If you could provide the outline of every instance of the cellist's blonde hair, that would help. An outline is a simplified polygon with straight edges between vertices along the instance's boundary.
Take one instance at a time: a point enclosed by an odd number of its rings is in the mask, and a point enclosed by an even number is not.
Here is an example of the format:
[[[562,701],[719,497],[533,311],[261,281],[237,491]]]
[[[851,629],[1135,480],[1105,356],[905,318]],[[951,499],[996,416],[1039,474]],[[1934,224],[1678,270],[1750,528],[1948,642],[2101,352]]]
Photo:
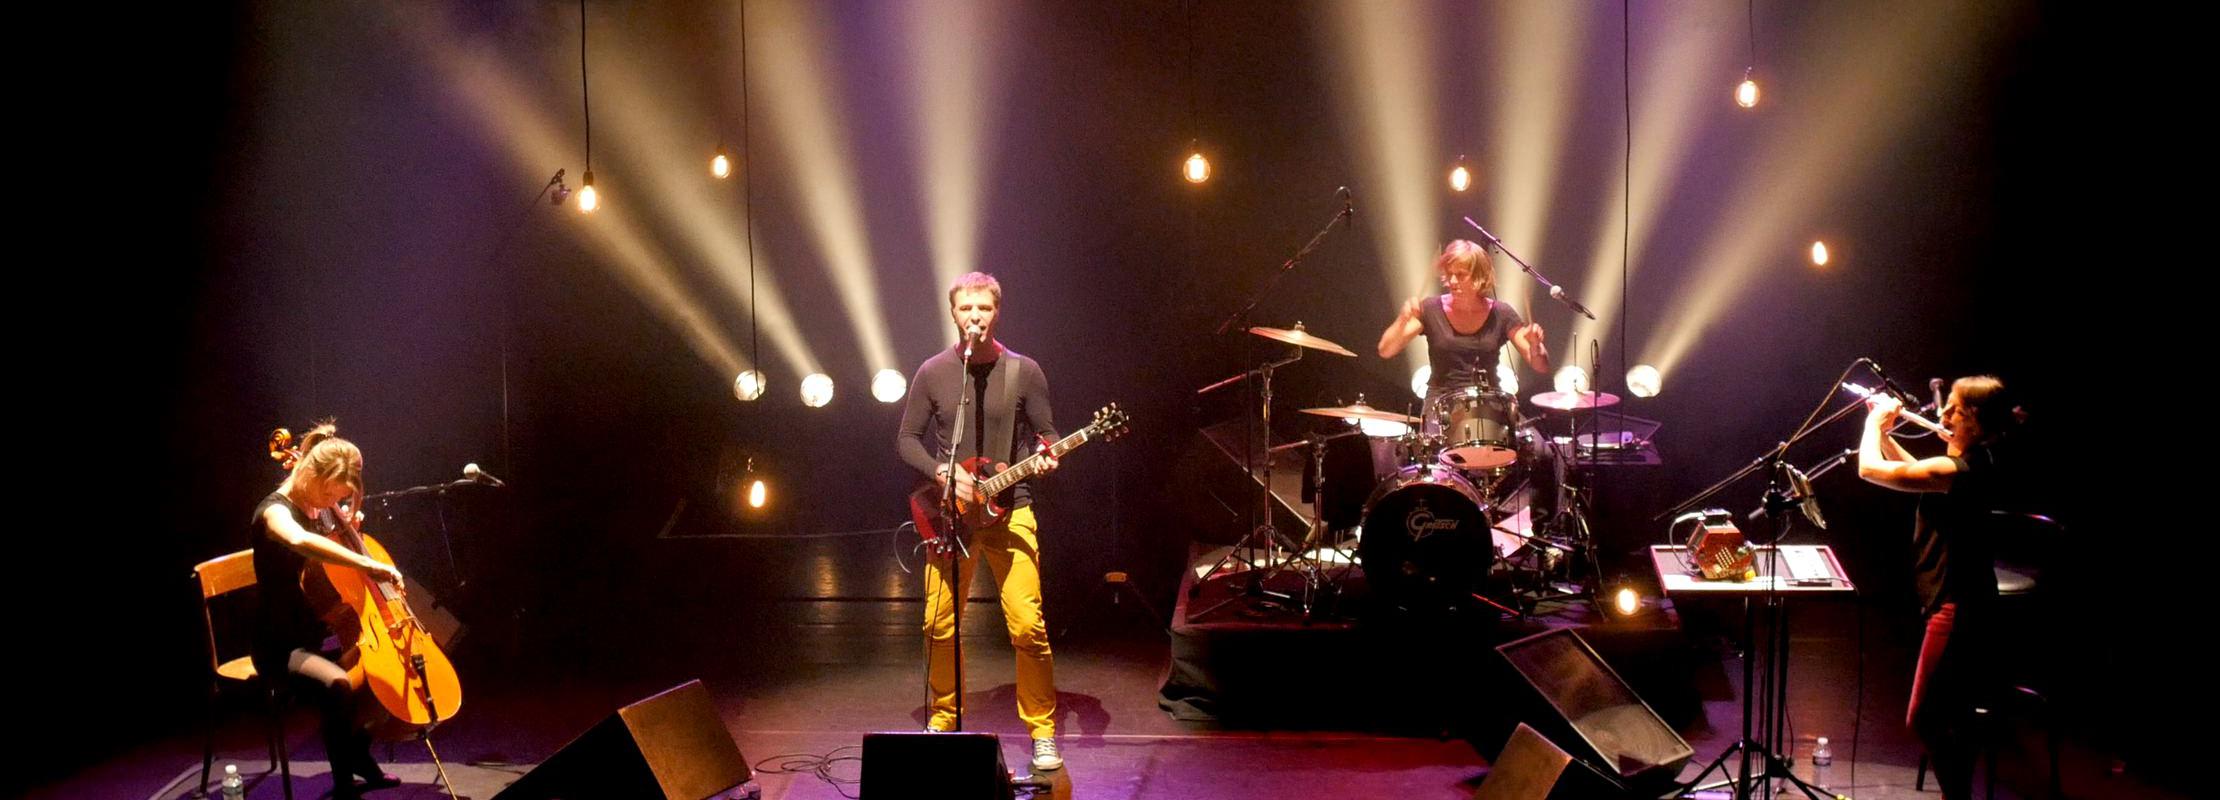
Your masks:
[[[358,495],[363,492],[363,457],[359,448],[351,442],[338,436],[335,421],[325,419],[300,438],[301,457],[294,467],[293,476],[311,476],[326,482],[338,482],[349,487]]]

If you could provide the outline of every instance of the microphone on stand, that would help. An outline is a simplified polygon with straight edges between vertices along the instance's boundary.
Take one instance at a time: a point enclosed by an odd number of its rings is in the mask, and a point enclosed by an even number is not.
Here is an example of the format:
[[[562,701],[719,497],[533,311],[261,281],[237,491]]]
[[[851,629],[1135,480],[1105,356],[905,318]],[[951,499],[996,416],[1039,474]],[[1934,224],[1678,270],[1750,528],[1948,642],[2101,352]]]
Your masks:
[[[469,480],[497,488],[504,487],[506,483],[485,471],[475,463],[467,463],[463,469],[463,474]]]
[[[1783,460],[1781,464],[1787,476],[1792,494],[1791,500],[1798,505],[1802,513],[1813,525],[1822,530],[1826,529],[1827,525],[1819,506],[1817,496],[1807,475],[1793,465]]]
[[[1905,405],[1916,410],[1921,404],[1918,398],[1888,376],[1881,366],[1873,358],[1867,357],[1861,359],[1869,368],[1876,377],[1880,378],[1886,391]]]
[[[1591,320],[1595,320],[1596,316],[1593,312],[1577,301],[1567,297],[1562,287],[1558,285],[1551,285],[1549,289],[1549,296],[1562,303]]]

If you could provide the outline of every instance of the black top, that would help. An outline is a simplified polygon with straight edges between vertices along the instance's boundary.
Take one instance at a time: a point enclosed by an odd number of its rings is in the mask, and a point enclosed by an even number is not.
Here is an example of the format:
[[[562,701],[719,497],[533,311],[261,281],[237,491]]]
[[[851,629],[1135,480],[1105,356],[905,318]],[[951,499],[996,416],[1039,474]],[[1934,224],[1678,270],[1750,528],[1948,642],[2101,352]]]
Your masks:
[[[282,665],[294,648],[317,652],[328,634],[327,628],[311,608],[301,589],[300,578],[310,560],[288,547],[270,531],[263,517],[265,510],[274,505],[284,506],[300,526],[311,531],[321,530],[320,524],[281,493],[273,491],[256,507],[250,527],[255,571],[260,602],[254,638],[253,655],[260,669],[268,669],[260,665]]]
[[[1914,581],[1924,613],[1931,614],[1945,603],[1979,604],[1996,597],[1995,558],[1988,515],[2003,505],[2003,473],[1998,467],[1994,451],[1986,446],[1975,446],[1959,457],[1952,457],[1958,469],[1947,492],[1920,494],[1913,533]]]
[[[997,462],[1013,463],[1034,452],[1037,436],[1058,438],[1052,419],[1047,379],[1037,362],[1005,347],[994,362],[971,365],[974,393],[970,409],[974,416],[957,448],[959,461],[981,455],[993,431],[1011,431],[1009,452],[985,454]],[[900,458],[929,479],[948,456],[948,443],[953,436],[958,396],[962,383],[960,343],[927,359],[912,378],[896,443]],[[1013,488],[1010,508],[1029,505],[1031,496],[1025,481]],[[1015,403],[1006,402],[1005,382],[1017,380]]]
[[[1508,340],[1509,332],[1524,324],[1520,314],[1508,304],[1494,301],[1490,312],[1478,330],[1463,334],[1455,330],[1447,315],[1444,298],[1437,295],[1421,303],[1420,319],[1427,342],[1427,352],[1431,369],[1428,385],[1430,396],[1449,390],[1475,386],[1494,392],[1497,385],[1496,368],[1500,361],[1500,350]]]

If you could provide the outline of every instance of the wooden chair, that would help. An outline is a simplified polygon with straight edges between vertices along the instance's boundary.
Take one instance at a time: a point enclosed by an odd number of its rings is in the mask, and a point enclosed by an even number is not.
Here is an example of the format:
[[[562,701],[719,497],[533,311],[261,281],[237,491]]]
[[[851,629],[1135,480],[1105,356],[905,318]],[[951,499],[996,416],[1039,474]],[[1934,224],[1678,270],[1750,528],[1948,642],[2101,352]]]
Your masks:
[[[267,735],[270,763],[263,776],[274,770],[282,777],[286,800],[293,800],[289,759],[285,746],[283,711],[276,682],[259,676],[250,654],[239,651],[237,643],[219,643],[213,602],[216,598],[254,587],[257,581],[253,561],[253,552],[249,548],[202,562],[193,569],[191,577],[198,592],[205,627],[210,676],[207,711],[204,727],[204,761],[200,784],[193,796],[205,797],[214,760],[214,720],[220,695],[226,686],[251,687],[260,694],[267,713]],[[227,659],[226,653],[240,653]]]

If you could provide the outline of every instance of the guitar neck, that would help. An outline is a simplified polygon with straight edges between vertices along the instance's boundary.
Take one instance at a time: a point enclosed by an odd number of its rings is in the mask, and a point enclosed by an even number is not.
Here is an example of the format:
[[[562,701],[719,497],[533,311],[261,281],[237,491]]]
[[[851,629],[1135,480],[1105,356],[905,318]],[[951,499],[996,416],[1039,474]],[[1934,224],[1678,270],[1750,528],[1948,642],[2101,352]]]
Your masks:
[[[1090,440],[1093,430],[1092,426],[1077,431],[1050,445],[1045,453],[1035,454],[1013,465],[980,484],[981,493],[991,497],[999,494],[1018,482],[1034,475],[1045,465],[1047,458],[1058,458]]]

